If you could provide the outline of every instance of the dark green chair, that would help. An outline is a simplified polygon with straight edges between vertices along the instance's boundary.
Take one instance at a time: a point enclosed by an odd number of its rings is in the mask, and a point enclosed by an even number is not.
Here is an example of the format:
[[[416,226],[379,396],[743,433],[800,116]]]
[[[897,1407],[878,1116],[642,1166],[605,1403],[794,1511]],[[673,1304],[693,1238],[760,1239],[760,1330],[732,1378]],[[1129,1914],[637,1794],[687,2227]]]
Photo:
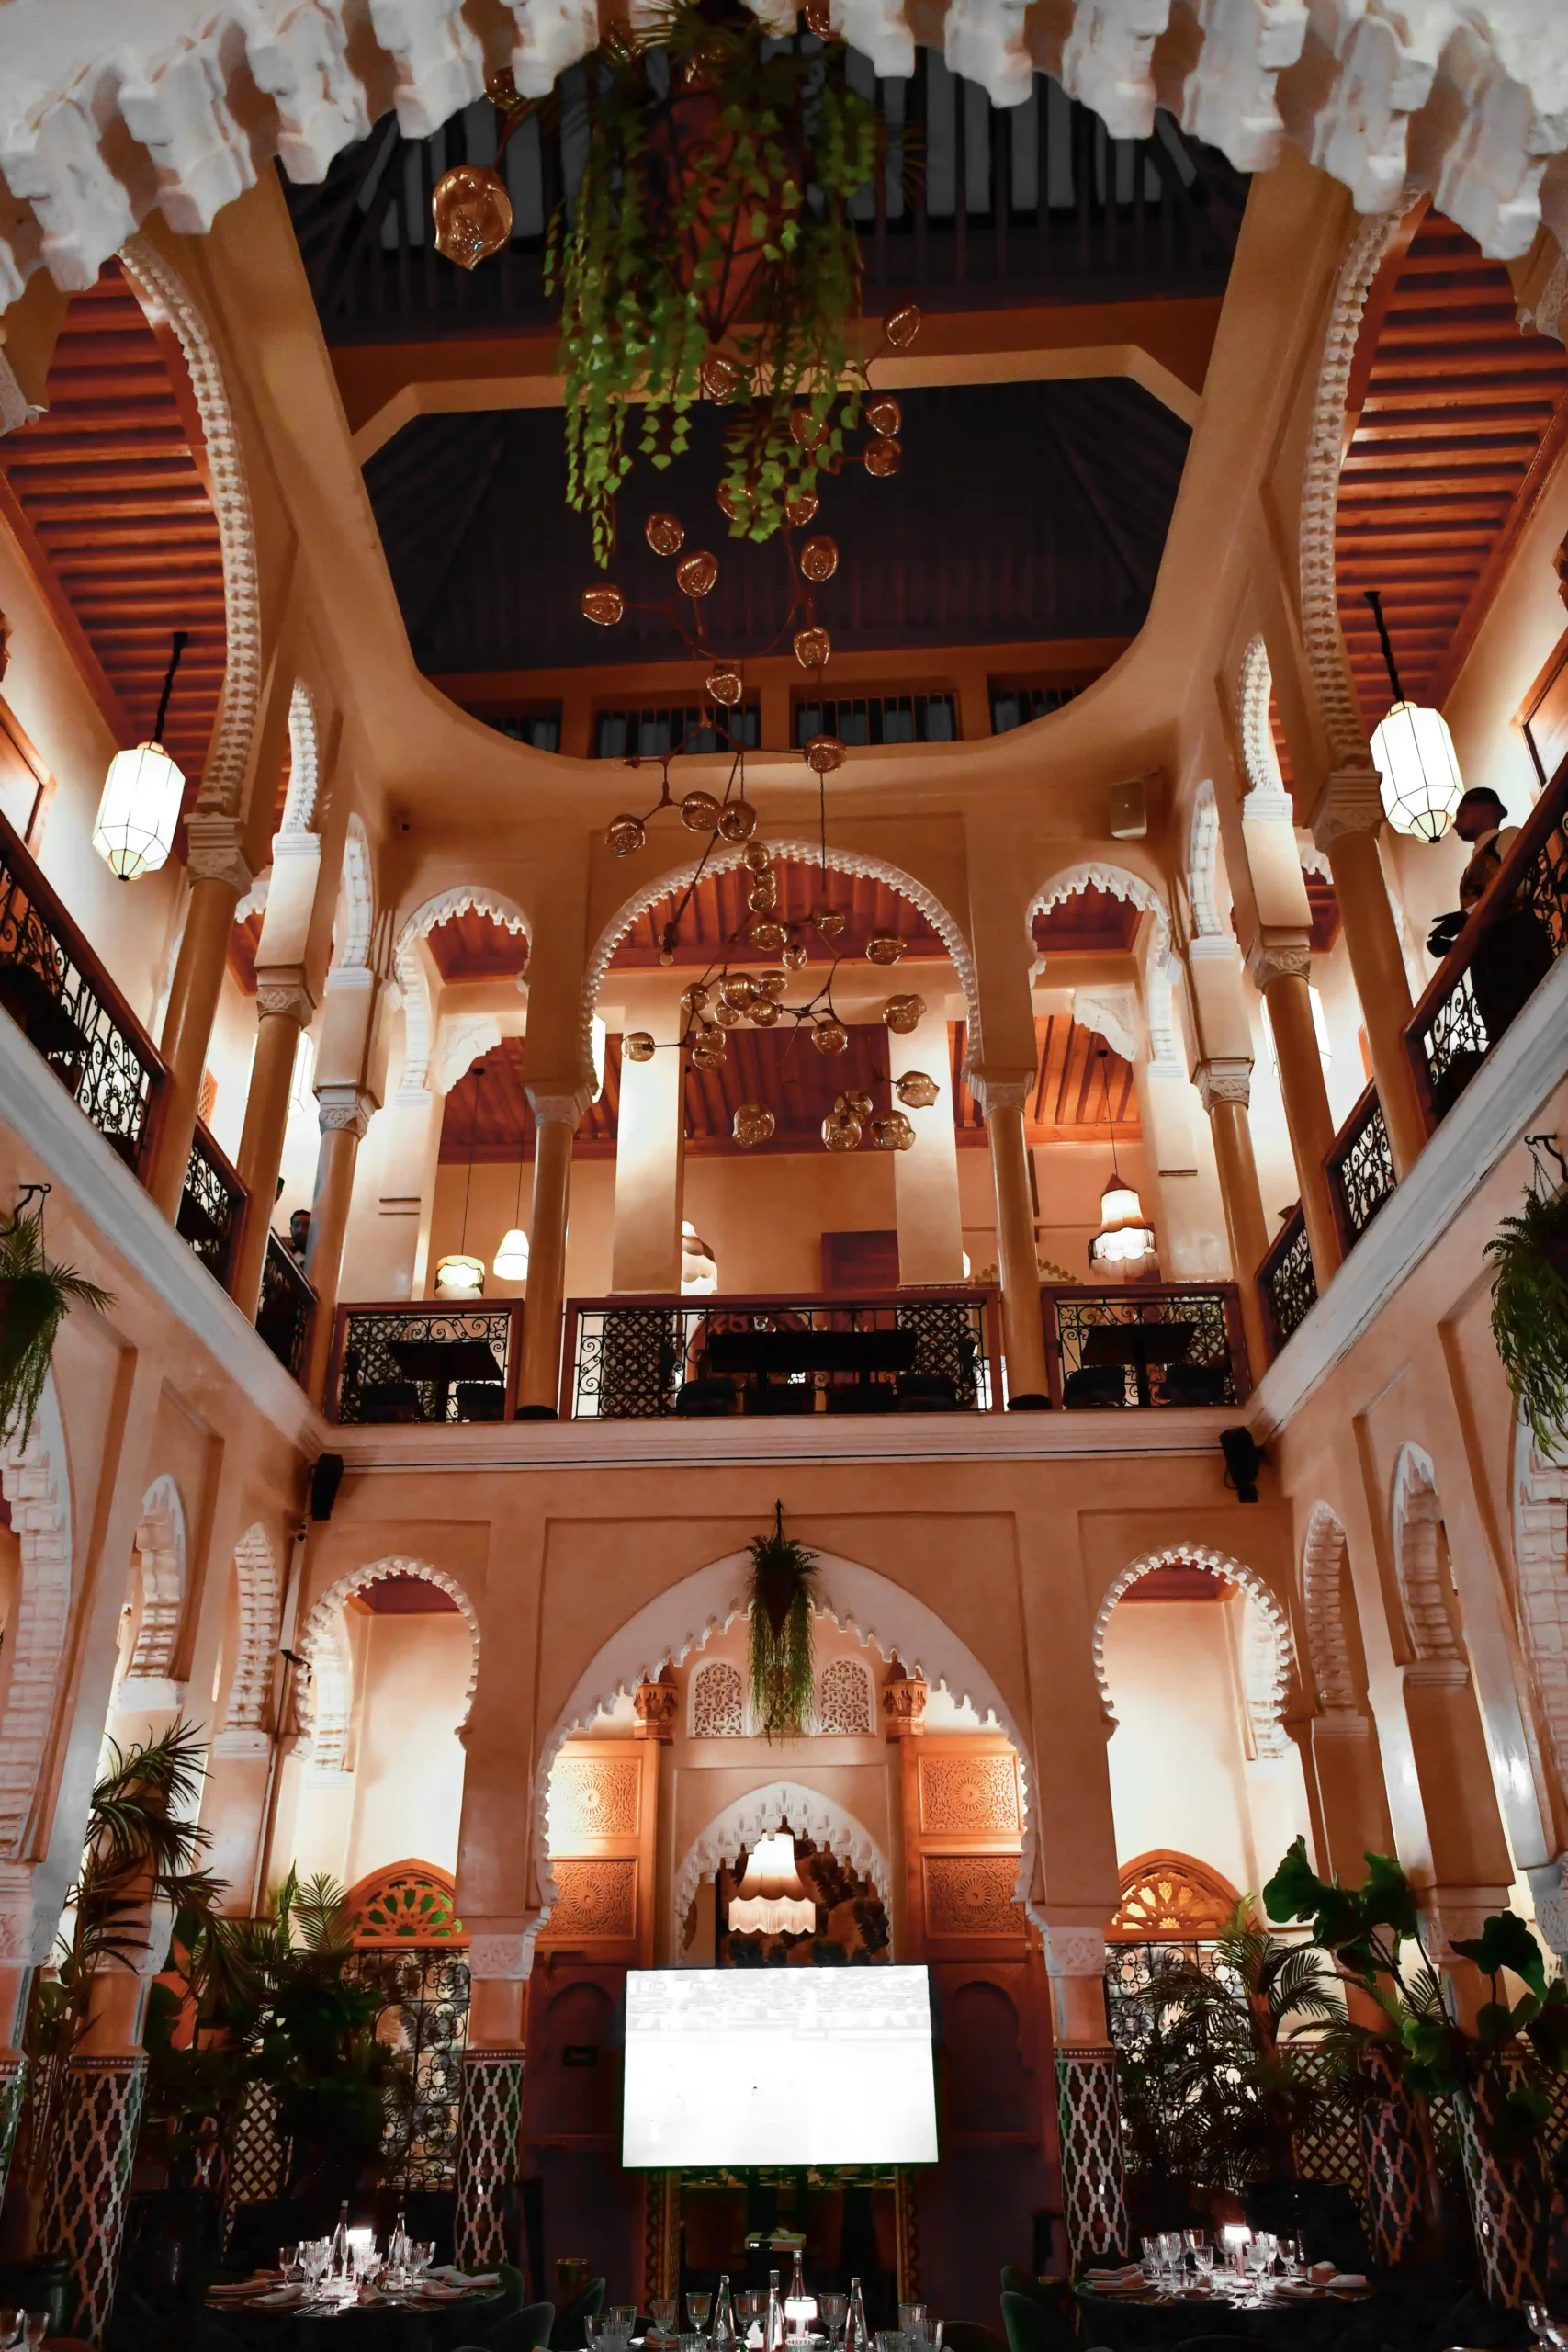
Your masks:
[[[1048,2303],[1038,2296],[1004,2290],[1000,2295],[1001,2312],[1009,2352],[1076,2352],[1076,2330],[1071,2311]]]
[[[527,2306],[505,2316],[487,2328],[482,2338],[484,2352],[537,2352],[549,2346],[556,2314],[554,2305],[547,2301]]]
[[[993,2330],[982,2323],[962,2320],[943,2322],[943,2352],[1006,2352],[1002,2338]]]
[[[582,2292],[563,2309],[556,2320],[551,2341],[552,2352],[584,2352],[585,2342],[584,2321],[598,2318],[604,2298],[607,2281],[602,2277],[592,2280]]]

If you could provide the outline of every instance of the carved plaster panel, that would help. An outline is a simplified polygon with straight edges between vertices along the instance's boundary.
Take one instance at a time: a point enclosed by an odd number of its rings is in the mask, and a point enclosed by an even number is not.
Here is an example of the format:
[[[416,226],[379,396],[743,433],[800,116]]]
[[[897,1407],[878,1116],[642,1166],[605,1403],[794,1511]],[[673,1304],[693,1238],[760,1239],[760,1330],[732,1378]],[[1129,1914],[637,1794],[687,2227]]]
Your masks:
[[[1026,1932],[1023,1905],[1015,1899],[1016,1865],[1011,1857],[989,1855],[927,1855],[922,1858],[927,1935],[931,1938],[1021,1936]]]
[[[558,1859],[552,1863],[557,1891],[547,1930],[550,1941],[628,1939],[637,1933],[637,1859],[603,1857],[592,1859]]]
[[[640,1763],[639,1757],[574,1758],[568,1754],[558,1760],[551,1776],[549,1803],[552,1846],[580,1838],[637,1835],[639,1816]]]
[[[1014,1760],[1010,1754],[964,1758],[922,1755],[918,1758],[921,1831],[931,1834],[1015,1834],[1021,1828]]]

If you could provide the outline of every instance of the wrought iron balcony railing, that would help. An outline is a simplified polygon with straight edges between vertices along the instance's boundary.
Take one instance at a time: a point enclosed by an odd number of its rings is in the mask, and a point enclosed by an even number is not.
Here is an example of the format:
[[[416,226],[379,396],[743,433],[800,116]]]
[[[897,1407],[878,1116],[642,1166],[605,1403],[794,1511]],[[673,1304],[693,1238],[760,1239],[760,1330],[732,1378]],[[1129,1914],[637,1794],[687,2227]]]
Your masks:
[[[1429,1122],[1434,1126],[1444,1117],[1568,944],[1568,767],[1564,762],[1531,812],[1495,881],[1426,989],[1405,1031],[1406,1043]]]
[[[1054,1288],[1043,1293],[1052,1404],[1069,1408],[1235,1405],[1248,1394],[1248,1366],[1235,1284],[1130,1284],[1101,1289]]]
[[[275,1233],[269,1231],[255,1321],[256,1330],[281,1364],[298,1381],[302,1379],[317,1302],[316,1293],[294,1257]]]
[[[206,1126],[198,1120],[194,1133],[191,1153],[175,1221],[176,1228],[222,1288],[228,1289],[248,1194],[245,1185]]]
[[[571,1301],[568,1310],[562,1414],[577,1419],[985,1410],[1002,1399],[998,1321],[994,1294],[958,1289],[873,1297],[644,1297]]]
[[[1257,1270],[1257,1278],[1272,1353],[1278,1353],[1316,1304],[1318,1295],[1315,1275],[1302,1210],[1298,1204]]]
[[[346,1424],[411,1424],[501,1422],[513,1419],[524,1308],[521,1301],[466,1306],[434,1300],[423,1303],[394,1302],[339,1307],[327,1384],[328,1416]]]
[[[10,824],[0,816],[0,1006],[17,1023],[89,1120],[134,1172],[142,1173],[151,1152],[165,1078],[164,1065],[130,1008]]]
[[[930,307],[987,307],[1002,301],[1126,299],[1146,294],[1219,295],[1224,288],[1248,184],[1218,153],[1187,137],[1163,110],[1149,139],[1113,140],[1097,117],[1042,73],[1021,107],[994,108],[981,87],[952,74],[939,55],[922,47],[910,79],[879,79],[865,58],[852,61],[854,83],[874,105],[882,129],[883,167],[857,204],[870,310],[879,311],[909,294]],[[586,158],[586,70],[579,65],[561,76],[559,114],[524,124],[511,141],[502,166],[514,212],[512,237],[494,259],[470,274],[440,259],[431,241],[431,192],[443,172],[459,164],[493,164],[497,119],[488,101],[479,101],[424,140],[405,140],[392,117],[335,159],[321,186],[284,185],[297,236],[329,344],[552,323],[556,313],[542,283],[546,229],[558,205],[574,200]]]
[[[1332,1203],[1342,1250],[1347,1255],[1393,1193],[1397,1184],[1392,1149],[1375,1084],[1369,1084],[1339,1133],[1326,1160]]]

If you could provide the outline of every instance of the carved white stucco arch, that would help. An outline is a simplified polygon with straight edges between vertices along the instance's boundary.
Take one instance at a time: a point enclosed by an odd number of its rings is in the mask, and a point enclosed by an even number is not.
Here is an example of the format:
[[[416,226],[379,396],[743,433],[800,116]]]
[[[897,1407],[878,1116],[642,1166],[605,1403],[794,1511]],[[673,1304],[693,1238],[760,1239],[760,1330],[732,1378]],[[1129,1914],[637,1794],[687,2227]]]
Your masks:
[[[0,1710],[0,1859],[17,1860],[47,1843],[34,1816],[53,1724],[72,1600],[73,1542],[67,1452],[53,1375],[48,1377],[28,1444],[0,1446],[0,1488],[8,1505],[21,1560],[16,1611],[5,1642],[4,1706]]]
[[[214,1754],[265,1753],[270,1744],[266,1724],[279,1629],[282,1588],[278,1558],[265,1528],[256,1521],[242,1536],[233,1552],[238,1623],[237,1647],[222,1724],[213,1741]]]
[[[238,811],[258,708],[262,662],[260,601],[252,511],[239,437],[223,376],[206,321],[176,271],[152,241],[138,235],[120,249],[120,264],[144,311],[167,322],[181,344],[201,423],[220,537],[224,585],[226,659],[218,718],[202,773],[197,808],[233,815]]]
[[[1525,1649],[1530,1662],[1538,1703],[1560,1792],[1568,1792],[1568,1462],[1550,1462],[1539,1453],[1528,1423],[1521,1415],[1515,1438],[1514,1531],[1517,1611]]]
[[[310,832],[316,829],[320,777],[319,736],[313,696],[304,680],[295,682],[289,706],[290,772],[280,831],[285,833]]]
[[[1443,1516],[1431,1458],[1420,1447],[1408,1442],[1401,1448],[1394,1470],[1392,1510],[1396,1578],[1416,1661],[1462,1663],[1452,1620],[1443,1596],[1441,1550],[1438,1540]]]
[[[1200,781],[1194,793],[1189,821],[1187,865],[1187,885],[1195,936],[1215,936],[1224,933],[1216,890],[1219,845],[1219,817],[1213,785],[1210,778]]]
[[[367,833],[362,819],[356,812],[349,814],[345,828],[341,884],[341,935],[336,965],[343,969],[365,969],[368,965],[374,925],[374,885]]]
[[[1256,808],[1265,803],[1268,813],[1292,817],[1292,805],[1283,783],[1270,718],[1271,669],[1264,639],[1260,633],[1253,638],[1244,653],[1237,688],[1237,716],[1247,797]]]
[[[1114,1578],[1100,1606],[1092,1634],[1093,1665],[1107,1721],[1115,1724],[1105,1660],[1107,1634],[1114,1607],[1141,1578],[1163,1567],[1185,1565],[1235,1586],[1248,1597],[1253,1621],[1244,1650],[1247,1705],[1256,1752],[1259,1758],[1278,1758],[1289,1754],[1291,1743],[1282,1720],[1290,1689],[1293,1651],[1287,1614],[1263,1577],[1247,1565],[1202,1545],[1175,1545],[1140,1555]]]
[[[1157,1062],[1176,1062],[1179,1058],[1172,1023],[1169,970],[1171,931],[1169,913],[1162,895],[1151,882],[1130,869],[1101,860],[1086,860],[1055,873],[1034,896],[1025,912],[1025,934],[1031,958],[1037,954],[1032,933],[1035,916],[1091,887],[1152,915],[1153,926],[1145,968],[1145,1013],[1149,1032],[1152,1058]]]
[[[183,1693],[173,1679],[175,1656],[181,1630],[186,1589],[186,1520],[177,1483],[165,1473],[155,1479],[144,1495],[135,1538],[135,1571],[141,1586],[141,1614],[134,1648],[113,1703],[121,1711],[177,1707]]]
[[[478,1678],[480,1641],[479,1620],[472,1602],[455,1577],[426,1562],[404,1555],[389,1555],[348,1572],[327,1589],[311,1607],[299,1635],[299,1652],[311,1669],[306,1736],[312,1763],[320,1770],[344,1770],[352,1713],[351,1676],[344,1605],[365,1588],[387,1577],[417,1577],[441,1589],[455,1602],[466,1621],[470,1639],[470,1668],[459,1733],[466,1725]]]
[[[825,858],[829,870],[879,881],[910,903],[935,930],[946,947],[965,996],[968,1030],[967,1059],[976,1063],[982,1054],[978,987],[972,951],[962,929],[936,895],[900,867],[864,853],[829,846]],[[579,1045],[583,1073],[592,1069],[592,1022],[614,952],[639,918],[662,899],[683,890],[696,877],[695,863],[667,871],[645,883],[615,910],[602,931],[588,963],[581,1010]],[[793,839],[764,842],[771,858],[821,867],[823,857],[821,844]],[[703,869],[705,876],[717,876],[743,864],[744,844],[714,851]]]
[[[450,917],[475,910],[531,944],[532,933],[528,919],[509,897],[482,884],[456,886],[428,899],[407,918],[398,932],[391,962],[404,1012],[404,1064],[400,1085],[409,1089],[426,1085],[434,1040],[432,1002],[426,975],[412,950],[416,942]]]
[[[693,1841],[681,1862],[674,1883],[673,1917],[678,1948],[684,1949],[683,1925],[700,1885],[714,1875],[722,1861],[734,1861],[743,1847],[750,1851],[762,1835],[785,1824],[798,1837],[808,1837],[818,1849],[824,1848],[874,1885],[891,1919],[893,1879],[886,1855],[860,1821],[825,1792],[792,1780],[778,1780],[747,1792],[718,1812]]]
[[[1344,1613],[1343,1589],[1347,1546],[1346,1532],[1330,1506],[1319,1501],[1310,1515],[1303,1544],[1302,1577],[1303,1609],[1311,1668],[1318,1704],[1330,1715],[1361,1715]]]
[[[552,1767],[565,1741],[669,1664],[677,1664],[745,1613],[751,1561],[748,1552],[737,1552],[692,1573],[654,1598],[610,1634],[579,1678],[541,1750],[535,1783],[536,1869],[544,1908],[523,1940],[529,1951],[556,1895],[548,1864],[548,1788]],[[1030,1903],[1037,1834],[1032,1810],[1032,1765],[1028,1747],[993,1677],[959,1635],[919,1598],[874,1569],[819,1550],[818,1605],[836,1624],[889,1659],[896,1652],[909,1673],[972,1705],[982,1722],[1005,1731],[1018,1755],[1025,1826],[1017,1884],[1018,1899]]]

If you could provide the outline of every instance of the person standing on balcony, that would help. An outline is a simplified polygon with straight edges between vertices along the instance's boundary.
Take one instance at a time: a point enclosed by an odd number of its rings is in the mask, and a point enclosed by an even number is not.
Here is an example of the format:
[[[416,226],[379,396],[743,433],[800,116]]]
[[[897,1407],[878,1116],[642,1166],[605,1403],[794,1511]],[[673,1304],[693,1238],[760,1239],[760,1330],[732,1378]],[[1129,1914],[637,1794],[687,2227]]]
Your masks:
[[[1470,966],[1472,986],[1490,1045],[1512,1023],[1554,961],[1551,937],[1529,902],[1517,890],[1510,905],[1489,924],[1473,949]],[[1506,823],[1506,808],[1500,797],[1488,786],[1465,791],[1455,812],[1454,831],[1472,850],[1459,883],[1460,910],[1440,919],[1427,937],[1428,951],[1439,956],[1449,954],[1494,888],[1521,829]]]

